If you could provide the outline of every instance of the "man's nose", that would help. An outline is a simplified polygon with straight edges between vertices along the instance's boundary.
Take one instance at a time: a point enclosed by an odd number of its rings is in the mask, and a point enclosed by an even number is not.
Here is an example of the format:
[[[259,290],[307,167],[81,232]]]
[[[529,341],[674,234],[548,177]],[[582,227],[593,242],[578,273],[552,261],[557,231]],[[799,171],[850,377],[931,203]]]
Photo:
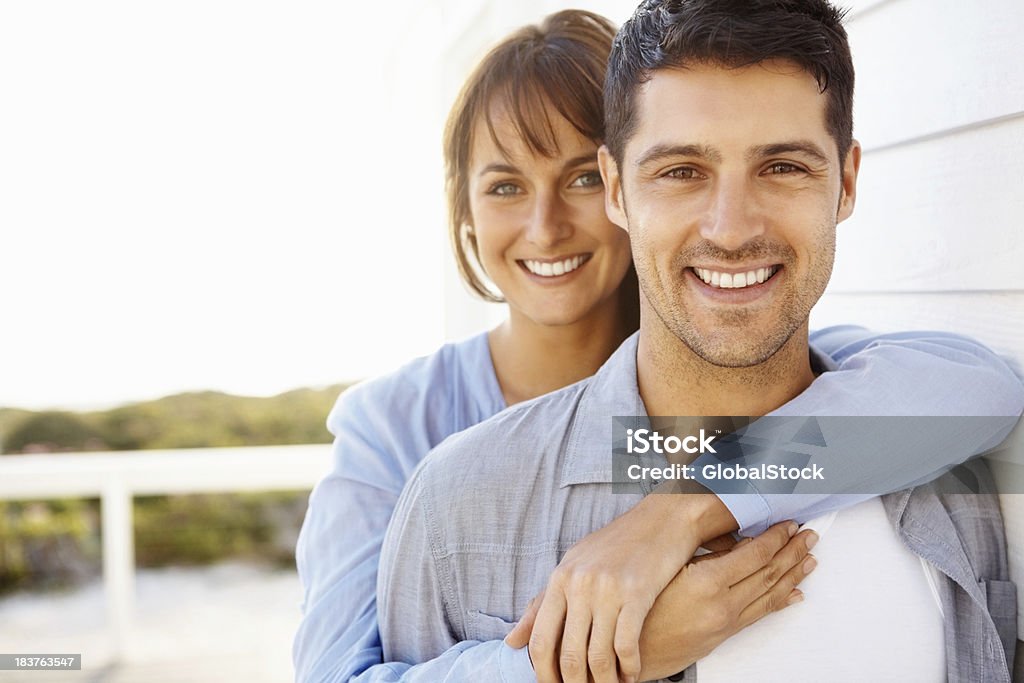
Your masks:
[[[701,223],[701,237],[715,243],[723,249],[731,251],[738,249],[750,240],[765,233],[765,218],[754,190],[746,178],[738,177],[734,178],[720,177],[716,182],[704,218]]]
[[[526,228],[525,238],[532,244],[540,248],[548,249],[571,236],[573,229],[571,224],[569,208],[563,197],[556,193],[540,193],[536,197]]]

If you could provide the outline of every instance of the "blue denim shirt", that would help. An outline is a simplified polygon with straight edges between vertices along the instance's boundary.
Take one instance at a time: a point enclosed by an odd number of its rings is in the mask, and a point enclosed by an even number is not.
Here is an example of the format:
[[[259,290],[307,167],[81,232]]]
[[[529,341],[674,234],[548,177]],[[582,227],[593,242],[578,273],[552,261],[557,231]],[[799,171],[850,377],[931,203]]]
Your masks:
[[[472,672],[512,653],[499,642],[460,642],[434,660],[415,664],[384,661],[378,631],[376,599],[377,572],[384,532],[404,484],[425,454],[444,439],[501,411],[505,406],[494,371],[485,333],[412,362],[396,372],[353,388],[343,393],[327,422],[335,438],[333,467],[312,493],[296,552],[299,575],[303,586],[303,618],[292,649],[297,681],[479,681]],[[828,405],[842,414],[1017,414],[1024,405],[1024,389],[1000,358],[974,341],[946,333],[908,333],[873,335],[860,328],[845,326],[812,333],[811,340],[837,362],[837,370],[820,379],[788,407],[796,414],[815,415],[814,409]],[[802,503],[790,497],[776,502],[770,497],[724,495],[720,496],[748,536],[766,527],[769,521],[796,515]],[[923,479],[972,454],[953,450],[939,454],[912,450],[904,453],[906,470]],[[831,507],[841,507],[845,504],[836,496]],[[957,392],[942,391],[946,386],[957,386]],[[819,509],[831,509],[827,501]]]
[[[514,407],[443,442],[417,469],[400,499],[384,542],[378,586],[378,608],[385,661],[420,663],[423,680],[534,681],[525,649],[514,651],[501,642],[570,546],[633,507],[645,494],[640,488],[613,496],[610,450],[613,415],[647,415],[636,385],[636,336],[621,346],[595,376],[554,393]],[[939,593],[945,610],[947,670],[953,680],[1009,681],[1008,648],[1015,642],[1015,589],[1009,579],[1001,520],[995,495],[940,496],[928,485],[884,496],[885,509],[905,544],[946,576]],[[778,518],[803,520],[873,497],[866,495],[825,496],[801,501],[802,496],[760,497]],[[815,381],[817,407],[827,406],[830,392],[840,397],[844,385],[831,383],[837,373],[826,372]],[[984,464],[975,460],[968,465],[984,485],[992,486]],[[996,414],[1013,406],[974,406],[982,414]],[[1007,418],[1002,439],[1017,419]],[[796,414],[822,414],[796,408]],[[818,363],[834,369],[826,357]]]

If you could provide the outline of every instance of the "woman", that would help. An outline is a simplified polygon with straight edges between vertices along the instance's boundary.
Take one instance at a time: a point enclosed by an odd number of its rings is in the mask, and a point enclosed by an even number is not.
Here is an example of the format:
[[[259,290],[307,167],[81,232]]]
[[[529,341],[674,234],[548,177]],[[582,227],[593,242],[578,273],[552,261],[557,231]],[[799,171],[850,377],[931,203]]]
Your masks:
[[[487,300],[508,302],[509,317],[494,330],[445,347],[390,374],[344,392],[327,421],[335,437],[333,469],[314,490],[297,549],[297,564],[304,587],[304,618],[293,647],[298,681],[458,679],[458,660],[477,644],[465,642],[427,664],[382,663],[375,604],[376,575],[382,539],[402,487],[417,464],[439,441],[506,408],[590,376],[637,326],[637,291],[626,234],[607,219],[596,155],[603,133],[602,88],[606,60],[615,31],[607,20],[583,11],[564,11],[514,33],[488,54],[470,77],[451,112],[444,137],[451,236],[461,274],[471,288]],[[993,390],[989,379],[1004,372],[999,359],[960,339],[949,343],[974,360],[942,361],[933,335],[923,352],[910,343],[873,345],[847,361],[859,365],[848,381],[871,383],[879,396],[898,395],[927,404],[929,393],[907,396],[900,369],[927,360],[978,391],[960,394],[965,403]]]

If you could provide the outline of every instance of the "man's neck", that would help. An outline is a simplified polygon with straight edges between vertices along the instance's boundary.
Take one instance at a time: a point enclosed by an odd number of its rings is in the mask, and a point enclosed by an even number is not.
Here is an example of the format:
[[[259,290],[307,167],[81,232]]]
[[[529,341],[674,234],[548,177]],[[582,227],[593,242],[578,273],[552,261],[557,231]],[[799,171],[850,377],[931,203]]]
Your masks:
[[[808,330],[806,321],[776,353],[762,363],[751,367],[733,368],[716,366],[701,358],[658,321],[650,326],[641,325],[637,356],[637,377],[639,392],[650,416],[761,416],[777,408],[803,392],[815,378],[809,360]]]

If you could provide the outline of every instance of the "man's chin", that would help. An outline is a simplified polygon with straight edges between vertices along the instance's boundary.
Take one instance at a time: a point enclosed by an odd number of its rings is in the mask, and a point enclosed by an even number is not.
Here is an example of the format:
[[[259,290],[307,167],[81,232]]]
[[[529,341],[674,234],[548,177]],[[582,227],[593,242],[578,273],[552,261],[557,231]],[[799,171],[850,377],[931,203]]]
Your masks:
[[[762,335],[755,338],[748,331],[742,334],[730,335],[715,334],[707,336],[683,335],[679,337],[700,359],[709,364],[720,368],[737,369],[756,367],[768,361],[784,347],[791,335],[781,335],[777,331],[774,337]]]

